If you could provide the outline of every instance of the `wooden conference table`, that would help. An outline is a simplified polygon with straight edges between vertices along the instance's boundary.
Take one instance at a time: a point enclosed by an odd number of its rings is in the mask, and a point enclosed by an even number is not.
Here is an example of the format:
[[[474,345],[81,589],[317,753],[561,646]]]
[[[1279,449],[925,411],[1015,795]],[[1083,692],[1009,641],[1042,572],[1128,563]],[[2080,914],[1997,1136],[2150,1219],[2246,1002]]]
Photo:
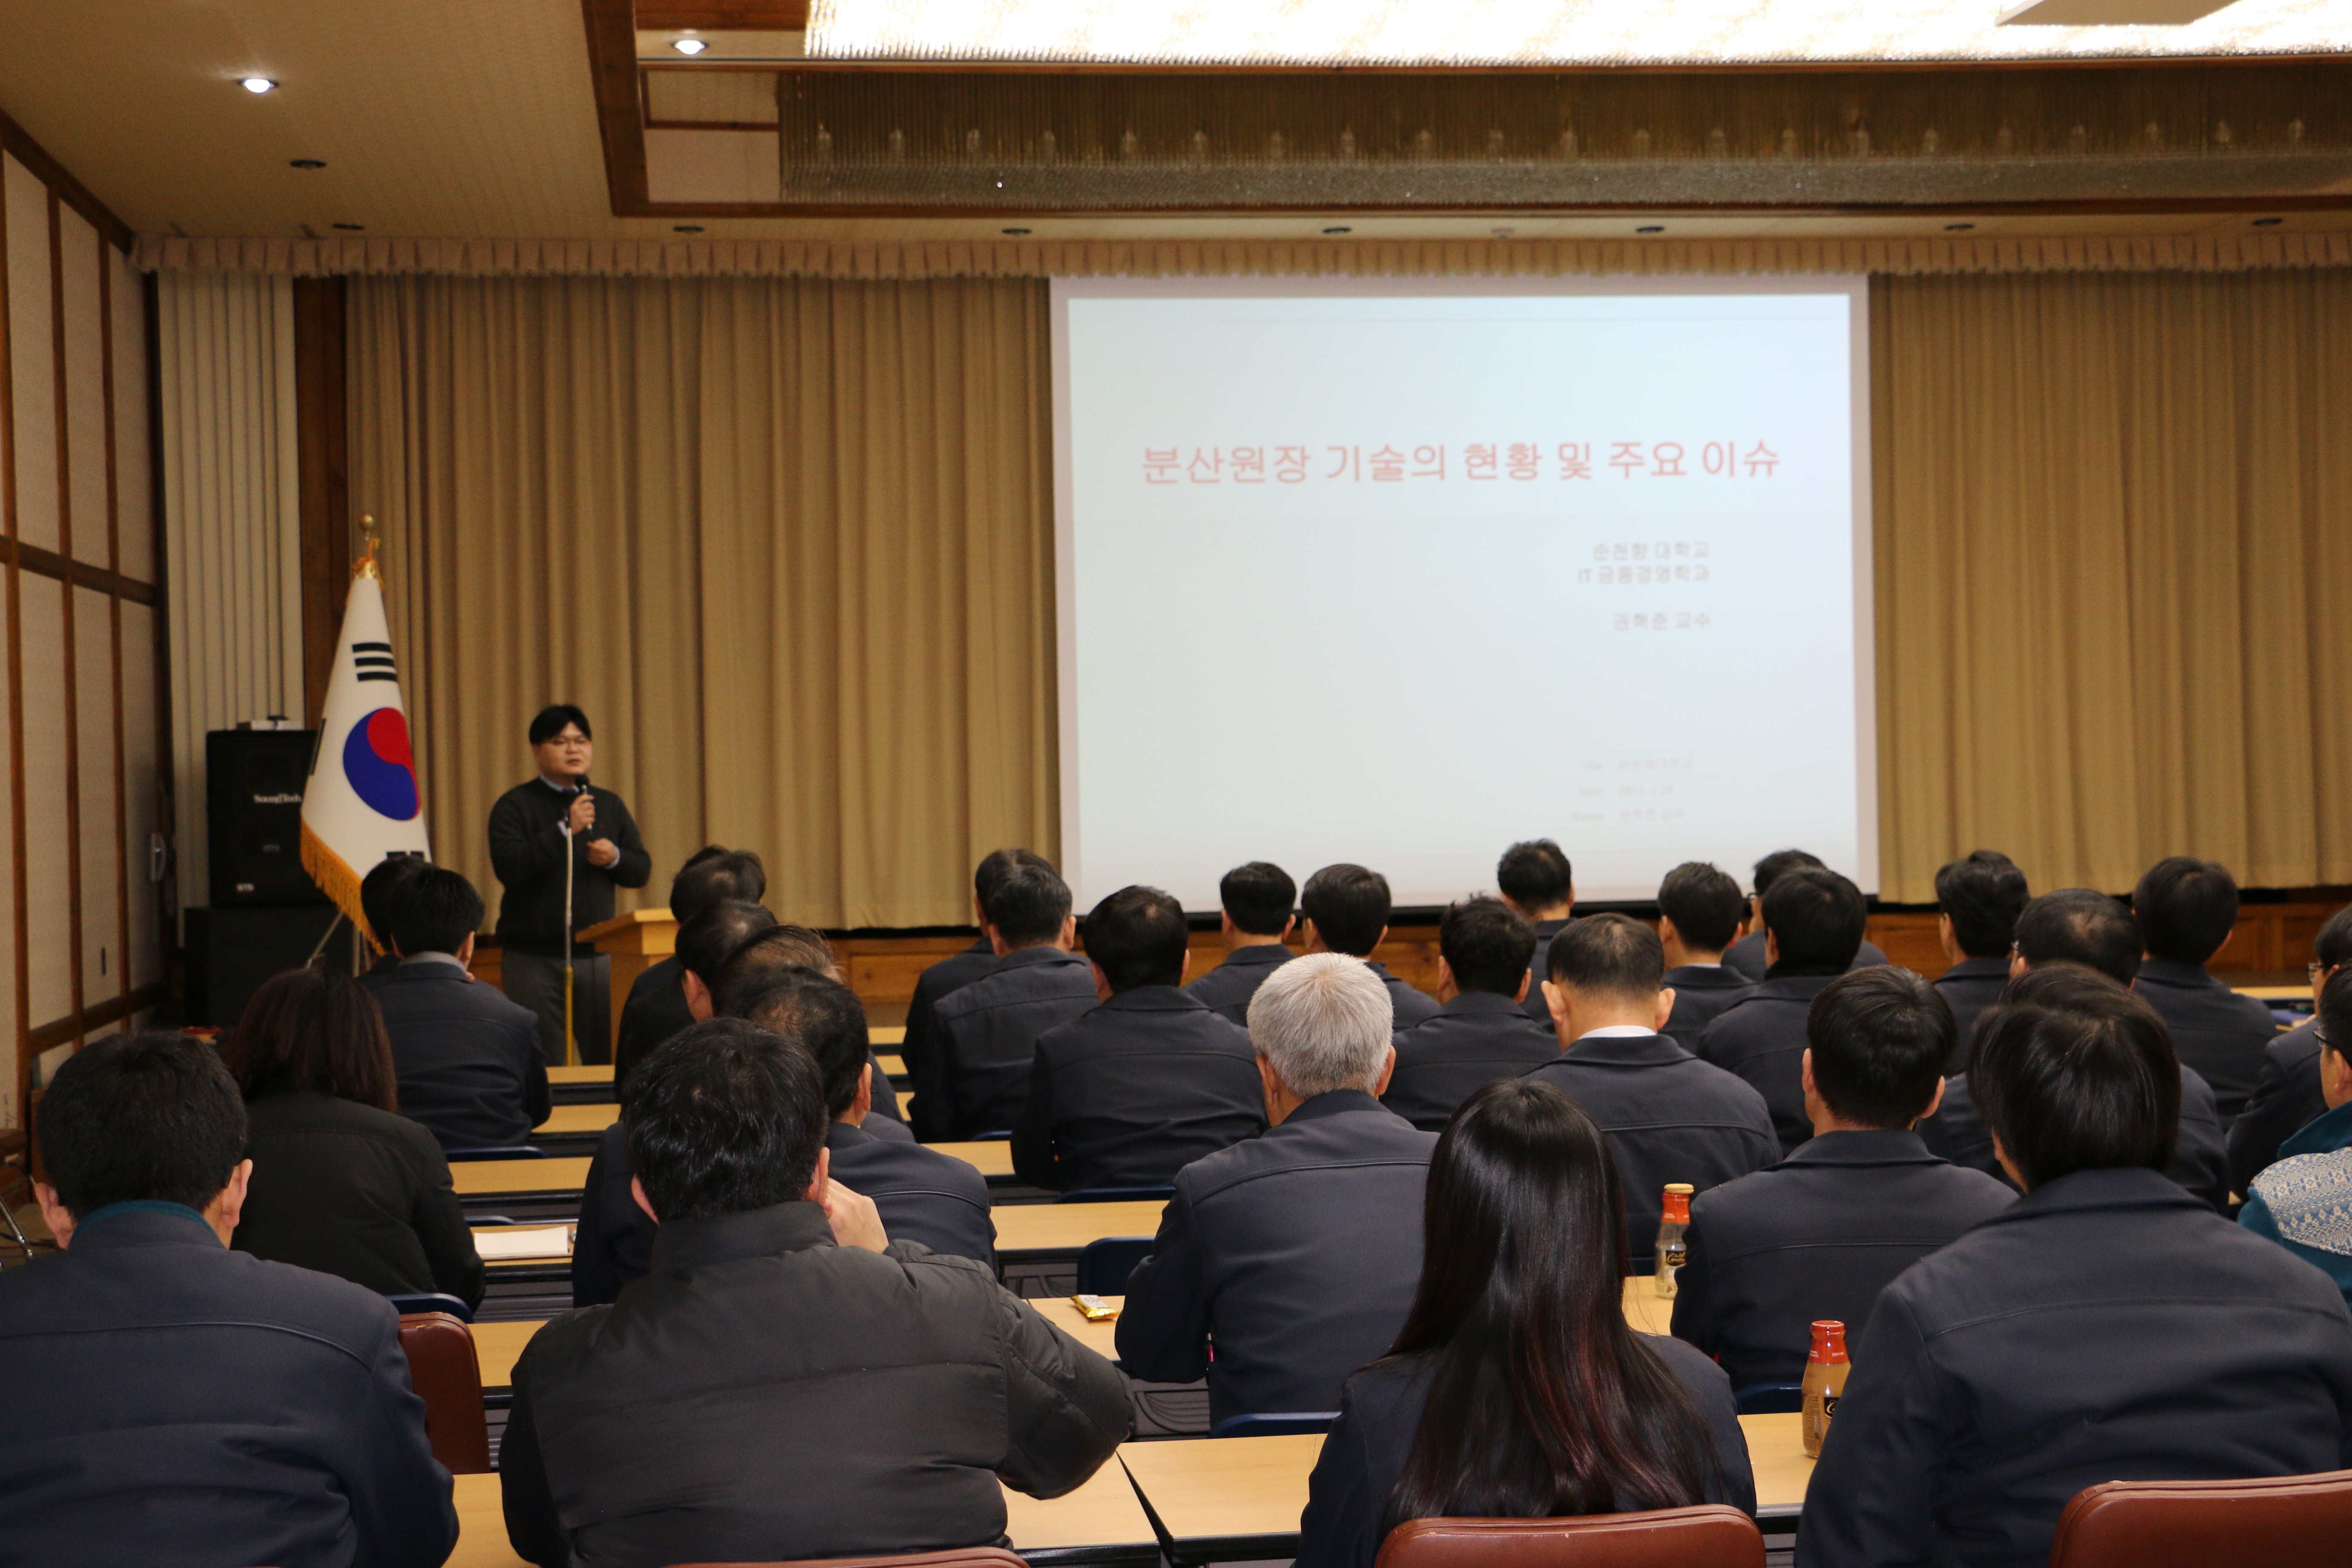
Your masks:
[[[461,1199],[484,1199],[527,1194],[551,1194],[577,1195],[584,1187],[589,1156],[459,1162],[450,1166],[455,1190]],[[1002,1180],[1013,1176],[1010,1144],[1003,1141],[937,1143],[926,1146],[967,1162],[986,1177]],[[599,1110],[604,1119],[593,1130],[600,1131],[612,1121],[611,1107],[558,1107],[557,1115],[566,1110]],[[1134,1206],[1077,1205],[1071,1208]]]

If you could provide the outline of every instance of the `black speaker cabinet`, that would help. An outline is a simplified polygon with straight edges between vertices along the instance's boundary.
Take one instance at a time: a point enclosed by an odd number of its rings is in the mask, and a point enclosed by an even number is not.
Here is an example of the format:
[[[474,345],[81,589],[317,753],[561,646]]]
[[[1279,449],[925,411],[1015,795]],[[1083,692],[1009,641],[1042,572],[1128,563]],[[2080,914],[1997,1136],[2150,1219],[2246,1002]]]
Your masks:
[[[303,966],[339,914],[333,906],[321,900],[314,905],[184,910],[186,1006],[189,1023],[229,1027],[235,1026],[254,992],[272,975]],[[328,949],[329,963],[349,966],[348,928]]]
[[[210,905],[216,910],[258,906],[309,905],[324,902],[324,896],[300,866],[300,810],[317,731],[308,731],[228,730],[207,732],[206,748]]]

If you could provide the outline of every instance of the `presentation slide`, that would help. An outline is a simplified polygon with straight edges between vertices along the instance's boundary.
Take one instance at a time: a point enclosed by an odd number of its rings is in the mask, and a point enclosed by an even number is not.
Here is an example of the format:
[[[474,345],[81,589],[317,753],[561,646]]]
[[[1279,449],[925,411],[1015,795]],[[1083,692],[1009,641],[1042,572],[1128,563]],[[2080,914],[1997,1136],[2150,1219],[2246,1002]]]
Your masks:
[[[1798,847],[1877,890],[1864,279],[1714,278],[1415,285],[1389,280],[1057,280],[1053,284],[1062,854],[1080,909],[1132,881],[1165,887],[1192,912],[1214,911],[1219,877],[1236,863],[1271,859],[1299,879],[1338,860],[1382,871],[1400,907],[1440,905],[1494,886],[1497,856],[1513,840],[1551,837],[1571,858],[1581,900],[1648,900],[1675,864],[1712,860],[1746,884],[1754,859]]]

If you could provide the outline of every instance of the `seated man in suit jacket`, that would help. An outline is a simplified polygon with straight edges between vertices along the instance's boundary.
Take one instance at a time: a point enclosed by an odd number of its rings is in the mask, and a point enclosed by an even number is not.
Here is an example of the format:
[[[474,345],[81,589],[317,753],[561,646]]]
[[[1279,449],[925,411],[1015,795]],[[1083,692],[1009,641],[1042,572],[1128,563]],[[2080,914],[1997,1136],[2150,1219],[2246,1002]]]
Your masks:
[[[509,1537],[519,1555],[549,1568],[577,1561],[638,1568],[688,1562],[762,1563],[920,1552],[996,1544],[1006,1529],[1003,1484],[1044,1498],[1070,1492],[1108,1458],[1132,1425],[1132,1402],[1121,1373],[1005,1290],[983,1265],[887,1237],[874,1204],[832,1179],[823,1074],[808,1051],[740,1019],[698,1023],[639,1065],[626,1117],[637,1199],[659,1218],[654,1270],[614,1305],[578,1310],[541,1328],[518,1363],[499,1471]]]
[[[1133,885],[1106,897],[1087,916],[1083,931],[1098,1006],[1039,1036],[1024,1105],[1011,1139],[1014,1170],[1024,1181],[1055,1190],[1167,1186],[1184,1165],[1264,1131],[1266,1121],[1249,1036],[1179,988],[1189,963],[1189,931],[1181,904],[1161,889]]]
[[[1664,984],[1675,994],[1674,1010],[1662,1032],[1694,1054],[1707,1026],[1753,992],[1756,982],[1723,963],[1725,951],[1737,935],[1747,912],[1747,901],[1731,877],[1710,863],[1687,862],[1672,869],[1661,882],[1659,931],[1667,967]]]
[[[1549,1034],[1552,1024],[1539,987],[1548,972],[1548,955],[1549,942],[1572,920],[1575,897],[1571,862],[1555,840],[1545,838],[1514,843],[1501,856],[1496,866],[1496,885],[1501,900],[1530,924],[1537,941],[1527,971],[1529,987],[1521,1005],[1528,1017]]]
[[[2278,1158],[2281,1143],[2329,1109],[2321,1090],[2317,1012],[2313,1016],[2269,1043],[2253,1093],[2228,1132],[2228,1152],[2232,1190],[2244,1194],[2257,1174]],[[2331,915],[2315,939],[2315,959],[2309,966],[2315,1005],[2332,975],[2352,963],[2352,904]]]
[[[1271,1130],[1185,1167],[1178,1175],[1150,1253],[1131,1273],[1116,1337],[1122,1366],[1139,1380],[1181,1384],[1207,1376],[1213,1421],[1239,1414],[1336,1410],[1345,1377],[1385,1352],[1402,1326],[1421,1271],[1423,1192],[1435,1140],[1379,1105],[1393,1060],[1388,990],[1366,963],[1346,955],[1318,952],[1276,969],[1251,1002],[1250,1028]]]
[[[1979,1015],[1998,1001],[2009,978],[2018,921],[2031,899],[2026,877],[2009,857],[1997,851],[1979,850],[1940,867],[1936,878],[1939,940],[1950,965],[1934,983],[1952,1010],[1957,1032],[1954,1054],[1948,1073],[1966,1073],[1974,1026]]]
[[[1766,931],[1762,915],[1762,902],[1772,882],[1787,871],[1802,868],[1822,868],[1825,864],[1811,853],[1798,849],[1786,849],[1766,856],[1753,867],[1753,889],[1749,902],[1749,931],[1737,942],[1724,953],[1725,964],[1756,984],[1765,980],[1771,961],[1766,952]],[[1883,951],[1865,940],[1859,943],[1849,968],[1874,967],[1888,962]]]
[[[1690,1055],[1660,1032],[1675,1004],[1672,993],[1663,989],[1664,949],[1654,929],[1622,914],[1609,913],[1578,920],[1553,939],[1545,993],[1561,1054],[1529,1074],[1566,1092],[1606,1134],[1621,1176],[1629,1246],[1636,1269],[1648,1269],[1654,1256],[1665,1184],[1682,1183],[1702,1192],[1778,1162],[1781,1151],[1763,1097],[1742,1080]]]
[[[1450,907],[1440,927],[1439,1011],[1395,1036],[1396,1065],[1381,1103],[1424,1131],[1441,1131],[1454,1110],[1478,1089],[1498,1078],[1519,1076],[1551,1058],[1558,1049],[1550,1030],[1537,1026],[1521,1009],[1528,988],[1528,963],[1538,939],[1527,921],[1504,900],[1480,896]]]
[[[396,969],[400,959],[391,949],[392,902],[394,890],[415,870],[431,863],[417,854],[403,853],[388,855],[362,877],[359,895],[362,916],[378,956],[357,979],[372,992]]]
[[[930,965],[919,974],[907,1011],[900,1056],[910,1076],[929,1053],[936,1004],[946,995],[989,974],[998,960],[988,932],[985,908],[988,892],[1016,864],[1056,870],[1050,860],[1030,849],[1010,847],[992,851],[975,868],[973,879],[975,918],[982,929],[976,941],[966,948]],[[877,1079],[877,1089],[887,1089],[887,1084]]]
[[[698,1020],[688,1003],[686,971],[676,951],[643,970],[633,983],[622,1010],[614,1055],[615,1092],[625,1089],[627,1071],[649,1052]],[[765,897],[764,867],[755,853],[709,845],[690,857],[671,881],[667,907],[680,931],[705,909],[722,900],[740,900],[756,905]]]
[[[1434,1015],[1439,1005],[1426,994],[1390,973],[1370,956],[1387,932],[1392,896],[1385,877],[1360,866],[1344,863],[1325,867],[1310,877],[1301,894],[1305,952],[1335,952],[1361,959],[1390,994],[1396,1029],[1408,1028]]]
[[[1285,941],[1296,923],[1297,885],[1284,869],[1268,862],[1250,862],[1227,871],[1220,881],[1221,935],[1228,955],[1215,968],[1185,987],[1188,993],[1235,1026],[1246,1028],[1246,1005],[1267,974],[1294,957]]]
[[[530,1142],[531,1130],[549,1116],[551,1095],[537,1016],[469,973],[474,938],[484,913],[484,901],[465,876],[446,868],[423,864],[389,890],[389,934],[398,967],[373,986],[392,1046],[400,1112],[431,1131],[444,1149],[510,1147]]]
[[[778,975],[792,968],[809,968],[835,982],[842,979],[832,947],[820,933],[800,925],[775,922],[741,942],[719,963],[707,989],[711,1016],[748,1017],[751,1006]],[[915,1142],[880,1060],[869,1047],[868,1059],[874,1086],[873,1107],[864,1131],[877,1137],[906,1142]]]
[[[0,1385],[8,1434],[0,1444],[0,1563],[24,1568],[68,1563],[196,1563],[433,1568],[453,1550],[458,1531],[448,1473],[435,1460],[390,1302],[344,1280],[227,1249],[247,1191],[246,1115],[237,1088],[212,1046],[180,1033],[98,1038],[58,1068],[41,1101],[38,1129],[43,1174],[34,1192],[62,1255],[0,1274]]]
[[[1912,1263],[2010,1205],[2016,1194],[2002,1183],[1931,1155],[1913,1128],[1940,1098],[1954,1031],[1949,1009],[1931,985],[1908,971],[1882,966],[1841,976],[1817,996],[1811,1010],[1803,1088],[1816,1135],[1768,1169],[1721,1185],[1695,1198],[1673,1313],[1674,1334],[1714,1356],[1737,1387],[1801,1381],[1815,1320],[1865,1323],[1882,1289]]]
[[[2319,1003],[2322,1092],[2327,1110],[2283,1142],[2279,1159],[2250,1183],[2239,1221],[2250,1232],[2270,1237],[2327,1275],[2352,1300],[2352,1243],[2347,1237],[2343,1217],[2352,1209],[2352,974],[2340,973],[2326,984]]]
[[[1042,867],[1013,868],[993,889],[986,910],[992,943],[1000,959],[990,974],[944,997],[934,1012],[934,1037],[916,1075],[913,1121],[924,1142],[956,1141],[1011,1131],[1020,1117],[1040,1036],[1092,1010],[1097,1003],[1092,966],[1070,951],[1076,942],[1070,891],[1057,874]]]
[[[1801,1083],[1801,1057],[1806,1047],[1806,1017],[1812,1000],[1834,979],[1853,967],[1866,921],[1866,905],[1857,887],[1844,877],[1822,868],[1798,867],[1775,878],[1761,904],[1769,963],[1765,979],[1746,997],[1722,1014],[1702,1034],[1697,1052],[1705,1060],[1738,1075],[1760,1092],[1769,1107],[1782,1148],[1794,1148],[1811,1136]]]
[[[2234,879],[2220,863],[2175,856],[2159,862],[2144,875],[2134,892],[2133,906],[2147,951],[2133,988],[2164,1018],[2182,1062],[2195,1068],[2212,1086],[2225,1128],[2236,1119],[2257,1086],[2266,1048],[2279,1036],[2278,1025],[2262,1001],[2238,994],[2210,974],[2205,965],[2228,942],[2235,927],[2240,900]]]

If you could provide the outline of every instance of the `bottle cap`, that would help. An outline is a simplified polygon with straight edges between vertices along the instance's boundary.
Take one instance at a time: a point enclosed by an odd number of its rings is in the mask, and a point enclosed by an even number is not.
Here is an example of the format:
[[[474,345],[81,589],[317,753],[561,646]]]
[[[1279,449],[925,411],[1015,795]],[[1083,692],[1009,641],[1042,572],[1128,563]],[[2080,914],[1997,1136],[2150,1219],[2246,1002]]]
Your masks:
[[[1687,1224],[1689,1220],[1689,1205],[1694,1191],[1693,1185],[1688,1184],[1668,1184],[1664,1188],[1662,1206],[1662,1222]]]
[[[1849,1361],[1845,1342],[1846,1325],[1841,1321],[1818,1321],[1811,1323],[1811,1343],[1808,1360],[1816,1363],[1837,1363]]]

